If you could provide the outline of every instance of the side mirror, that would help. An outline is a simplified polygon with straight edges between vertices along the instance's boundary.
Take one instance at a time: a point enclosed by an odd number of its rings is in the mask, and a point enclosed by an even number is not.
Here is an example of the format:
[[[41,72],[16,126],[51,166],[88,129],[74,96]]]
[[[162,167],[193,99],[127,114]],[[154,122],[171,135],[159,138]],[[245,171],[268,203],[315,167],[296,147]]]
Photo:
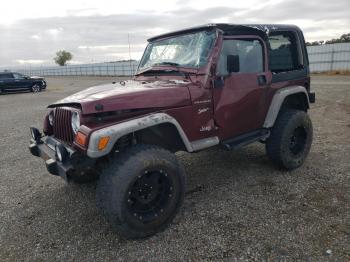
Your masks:
[[[239,72],[240,70],[239,56],[237,55],[228,55],[227,58],[227,69],[228,73]]]

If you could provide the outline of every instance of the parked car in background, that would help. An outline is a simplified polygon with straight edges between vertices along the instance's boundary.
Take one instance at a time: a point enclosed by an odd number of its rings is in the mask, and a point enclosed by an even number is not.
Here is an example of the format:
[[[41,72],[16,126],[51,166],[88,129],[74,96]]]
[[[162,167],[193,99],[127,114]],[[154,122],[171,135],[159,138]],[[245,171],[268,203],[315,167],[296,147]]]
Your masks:
[[[30,77],[19,73],[5,71],[7,72],[0,72],[0,93],[5,92],[10,92],[17,91],[28,90],[35,93],[46,89],[47,84],[44,78],[35,76]]]

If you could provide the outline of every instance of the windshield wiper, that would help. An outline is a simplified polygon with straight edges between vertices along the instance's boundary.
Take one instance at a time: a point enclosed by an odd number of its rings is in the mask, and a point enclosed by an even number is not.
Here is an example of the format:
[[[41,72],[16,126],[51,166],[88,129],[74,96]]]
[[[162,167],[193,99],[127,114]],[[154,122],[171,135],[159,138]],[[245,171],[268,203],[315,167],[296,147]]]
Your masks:
[[[176,67],[180,66],[180,64],[172,62],[163,62],[159,63],[156,63],[149,67],[142,70],[135,74],[135,75],[139,75],[148,72],[181,72],[180,70],[176,68],[177,69],[155,69],[152,67],[157,66],[172,66]]]
[[[162,62],[160,63],[156,63],[152,65],[156,66],[163,65],[176,66],[180,66],[180,64],[173,62]]]
[[[147,69],[149,70],[145,70],[135,74],[136,75],[147,74],[158,73],[156,72],[161,73],[168,73],[175,72],[180,74],[186,77],[187,77],[187,73],[184,72],[177,69],[161,69],[163,70],[155,69]]]
[[[176,72],[182,75],[186,78],[190,78],[190,75],[194,73],[192,73],[183,71],[177,68],[181,65],[180,64],[173,62],[166,62],[166,61],[164,62],[156,63],[152,65],[152,66],[140,71],[134,75],[138,75],[145,74],[153,72],[153,73],[158,72],[165,72],[167,73],[172,72]],[[168,66],[166,65],[176,67],[176,68],[170,69],[155,69],[151,67],[155,66]]]

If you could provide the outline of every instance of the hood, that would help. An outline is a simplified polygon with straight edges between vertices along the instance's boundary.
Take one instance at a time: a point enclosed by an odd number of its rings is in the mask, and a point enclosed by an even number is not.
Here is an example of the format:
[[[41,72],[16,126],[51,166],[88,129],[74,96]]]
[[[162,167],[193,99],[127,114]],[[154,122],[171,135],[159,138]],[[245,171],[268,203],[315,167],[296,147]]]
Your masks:
[[[43,77],[37,76],[31,76],[30,79],[34,79],[39,80],[45,79]]]
[[[175,80],[149,82],[133,81],[129,80],[116,83],[109,84],[91,87],[61,100],[47,107],[52,108],[62,106],[80,106],[83,114],[87,114],[114,111],[120,110],[135,109],[164,108],[185,106],[191,104],[191,101],[188,86],[191,82]]]

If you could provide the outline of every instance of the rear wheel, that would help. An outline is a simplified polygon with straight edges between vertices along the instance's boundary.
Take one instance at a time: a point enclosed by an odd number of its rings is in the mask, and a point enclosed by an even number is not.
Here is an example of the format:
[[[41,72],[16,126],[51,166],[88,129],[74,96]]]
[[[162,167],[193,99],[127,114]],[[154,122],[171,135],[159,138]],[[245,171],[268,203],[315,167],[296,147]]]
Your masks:
[[[143,238],[154,234],[166,228],[176,215],[183,201],[185,188],[185,174],[181,165],[177,160],[174,154],[157,146],[145,145],[137,145],[123,151],[122,156],[116,159],[115,163],[102,173],[97,188],[97,204],[109,221],[121,236],[128,238]]]
[[[313,130],[311,120],[306,112],[298,110],[287,110],[280,113],[271,132],[271,134],[266,143],[266,148],[267,154],[274,164],[287,170],[291,170],[301,166],[304,162],[308,154],[311,147],[313,135]]]
[[[42,90],[40,85],[36,84],[34,84],[31,88],[31,92],[36,93],[41,92],[41,90]]]

